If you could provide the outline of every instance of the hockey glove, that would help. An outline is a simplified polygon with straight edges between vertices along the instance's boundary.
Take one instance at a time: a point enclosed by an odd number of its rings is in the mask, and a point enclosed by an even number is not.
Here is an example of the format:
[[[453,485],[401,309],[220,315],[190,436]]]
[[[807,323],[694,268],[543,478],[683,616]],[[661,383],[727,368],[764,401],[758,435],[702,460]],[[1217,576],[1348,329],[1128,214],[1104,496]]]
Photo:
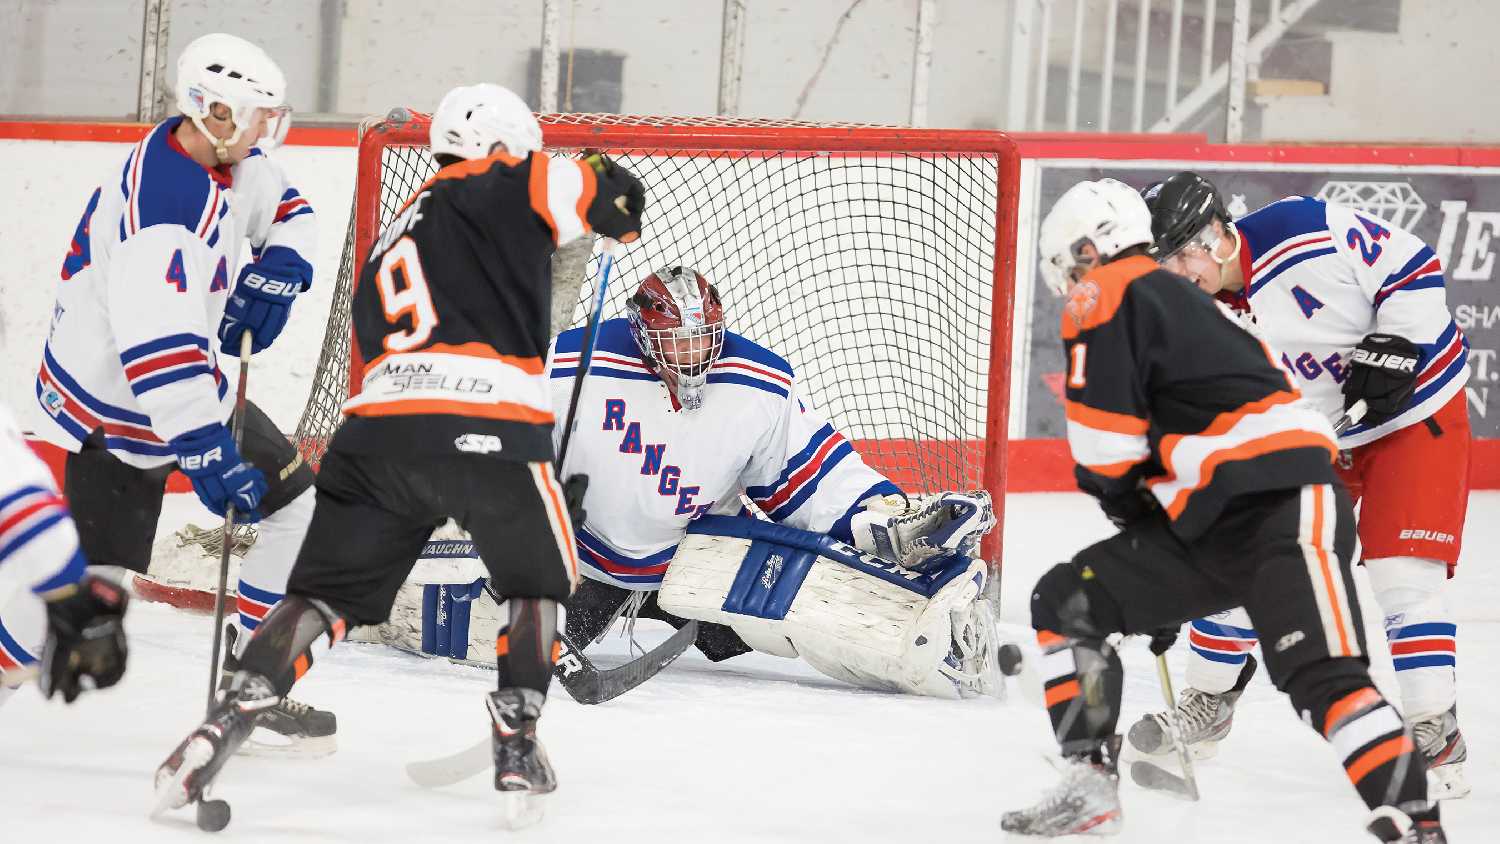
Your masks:
[[[1122,493],[1098,498],[1100,508],[1111,522],[1118,528],[1122,530],[1142,520],[1161,512],[1160,504],[1152,493],[1145,489],[1139,488]]]
[[[1364,400],[1367,408],[1361,423],[1370,427],[1377,426],[1393,418],[1405,409],[1412,397],[1422,357],[1421,350],[1411,341],[1395,335],[1373,333],[1366,336],[1352,352],[1347,377],[1342,388],[1346,410],[1359,400]]]
[[[1171,648],[1178,638],[1180,630],[1180,625],[1158,629],[1150,633],[1149,648],[1153,655],[1159,656],[1164,654]]]
[[[575,474],[569,476],[562,484],[565,503],[571,522],[575,527],[580,526],[585,522],[586,514],[583,504],[590,477],[585,474]]]
[[[120,680],[125,670],[128,650],[122,623],[128,601],[125,589],[111,581],[92,575],[85,575],[80,581],[49,594],[46,599],[48,627],[39,676],[39,685],[44,696],[50,698],[60,691],[66,703],[72,703],[83,691],[110,687]]]
[[[219,424],[204,427],[172,439],[170,445],[176,455],[180,470],[191,480],[195,493],[206,508],[220,516],[224,515],[228,506],[232,504],[236,510],[236,518],[241,524],[258,521],[256,508],[268,487],[264,474],[241,457],[227,426]]]
[[[629,243],[640,237],[642,225],[641,217],[646,203],[645,188],[635,175],[596,150],[586,150],[583,159],[595,172],[597,179],[597,191],[586,212],[586,218],[592,229],[600,235],[612,238],[622,243]]]
[[[310,287],[312,279],[312,266],[291,249],[279,245],[266,248],[259,260],[246,265],[228,299],[218,331],[221,353],[232,356],[239,356],[241,336],[246,329],[252,331],[252,351],[258,353],[270,347],[286,324],[293,303],[298,293]]]

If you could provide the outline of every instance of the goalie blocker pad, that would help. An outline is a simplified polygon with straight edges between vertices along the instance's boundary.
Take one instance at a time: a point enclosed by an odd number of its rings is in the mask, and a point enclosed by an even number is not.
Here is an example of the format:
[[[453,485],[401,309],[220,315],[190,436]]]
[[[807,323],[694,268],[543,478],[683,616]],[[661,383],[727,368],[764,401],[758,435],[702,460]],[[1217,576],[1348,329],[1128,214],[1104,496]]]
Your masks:
[[[956,553],[922,571],[909,570],[824,535],[741,516],[704,516],[691,523],[668,568],[658,599],[661,608],[683,617],[729,625],[754,649],[783,657],[800,657],[824,674],[860,687],[950,698],[961,698],[958,687],[938,669],[951,652],[952,610],[966,608],[983,590],[986,573],[984,561]]]

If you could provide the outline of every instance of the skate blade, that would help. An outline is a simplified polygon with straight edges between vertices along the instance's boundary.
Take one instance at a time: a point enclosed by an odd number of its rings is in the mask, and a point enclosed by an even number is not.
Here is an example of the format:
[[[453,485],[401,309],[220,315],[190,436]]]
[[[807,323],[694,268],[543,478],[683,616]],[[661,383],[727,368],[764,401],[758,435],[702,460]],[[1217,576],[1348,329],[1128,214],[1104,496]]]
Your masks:
[[[1002,831],[1019,835],[1039,837],[1050,837],[1081,835],[1115,835],[1123,828],[1122,814],[1118,809],[1083,821],[1070,828],[1032,828],[1021,818],[1009,815],[1002,817],[1001,826]]]
[[[1429,800],[1436,801],[1461,799],[1469,795],[1472,789],[1464,776],[1460,764],[1448,764],[1427,770],[1427,776]]]
[[[159,817],[167,811],[185,806],[192,800],[185,785],[187,779],[203,767],[212,758],[213,748],[206,738],[196,737],[184,748],[182,761],[176,770],[164,778],[159,771],[155,789],[155,802],[149,817],[154,819]]]
[[[298,758],[311,759],[324,757],[335,753],[337,749],[337,734],[317,737],[288,737],[272,731],[257,727],[237,751],[238,755],[263,758]],[[280,741],[267,740],[273,738]]]
[[[545,813],[545,795],[527,791],[499,792],[501,811],[500,824],[502,828],[513,831],[533,826],[541,821]]]

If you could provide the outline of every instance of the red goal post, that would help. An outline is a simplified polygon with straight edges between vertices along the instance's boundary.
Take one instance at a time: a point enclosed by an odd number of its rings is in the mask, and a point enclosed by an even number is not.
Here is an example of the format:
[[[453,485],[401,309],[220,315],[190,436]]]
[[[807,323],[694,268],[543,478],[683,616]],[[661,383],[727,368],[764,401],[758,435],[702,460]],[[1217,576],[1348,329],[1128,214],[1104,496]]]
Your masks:
[[[986,131],[914,129],[759,120],[568,114],[540,116],[546,149],[556,155],[598,148],[638,174],[649,193],[643,238],[620,250],[603,317],[615,317],[643,274],[678,263],[694,266],[720,287],[730,328],[784,356],[795,369],[800,390],[868,462],[911,492],[981,488],[990,491],[1003,526],[1020,153],[1008,135]],[[384,225],[436,169],[429,155],[427,116],[398,108],[384,119],[364,126],[359,147],[355,205],[322,357],[296,440],[315,463],[338,421],[338,406],[358,382],[359,362],[350,362],[348,302],[358,269]],[[599,270],[596,247],[586,263],[570,324],[582,324]],[[1000,529],[984,543],[984,557],[999,567]],[[818,455],[809,455],[788,482],[816,473]]]

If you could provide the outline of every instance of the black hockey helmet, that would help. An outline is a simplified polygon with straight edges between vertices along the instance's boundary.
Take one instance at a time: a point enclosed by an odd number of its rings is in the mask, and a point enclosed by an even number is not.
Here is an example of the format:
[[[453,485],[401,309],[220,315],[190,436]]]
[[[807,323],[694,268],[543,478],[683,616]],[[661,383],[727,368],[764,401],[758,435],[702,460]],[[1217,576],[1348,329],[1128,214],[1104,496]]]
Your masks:
[[[1159,259],[1172,254],[1191,242],[1216,218],[1226,225],[1234,222],[1214,184],[1194,172],[1185,171],[1143,189],[1142,196],[1152,213],[1152,231],[1155,241],[1151,250],[1152,255]]]

